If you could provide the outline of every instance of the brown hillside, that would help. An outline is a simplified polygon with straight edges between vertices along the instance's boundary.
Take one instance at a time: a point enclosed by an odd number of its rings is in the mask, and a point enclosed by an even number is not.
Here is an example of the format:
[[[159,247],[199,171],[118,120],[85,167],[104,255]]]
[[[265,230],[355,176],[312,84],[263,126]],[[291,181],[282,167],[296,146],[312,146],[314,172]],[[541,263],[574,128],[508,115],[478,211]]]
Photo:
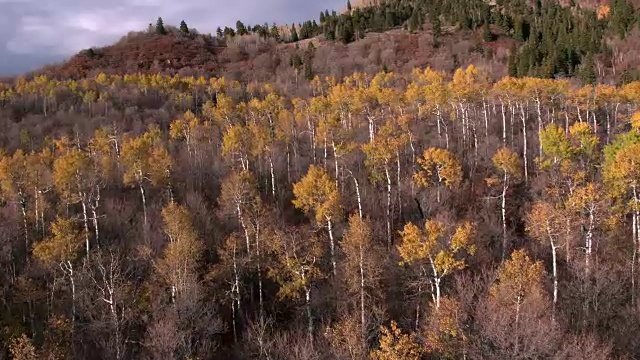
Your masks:
[[[162,35],[135,32],[123,37],[120,41],[113,45],[101,48],[85,50],[74,56],[62,64],[44,68],[43,72],[58,77],[67,78],[65,77],[77,78],[101,72],[112,74],[121,74],[143,72],[176,72],[184,68],[195,68],[207,72],[213,72],[216,68],[216,44],[213,38],[206,36],[185,36],[177,34]]]
[[[227,44],[218,44],[216,39],[206,36],[186,36],[175,34],[163,36],[145,33],[132,33],[110,46],[81,52],[62,64],[47,67],[35,73],[60,78],[92,76],[102,72],[109,74],[156,73],[191,75],[220,76],[248,82],[255,81],[281,82],[285,86],[295,78],[294,70],[290,65],[290,59],[296,52],[302,57],[310,43],[314,43],[313,73],[322,76],[330,75],[341,77],[356,71],[376,72],[385,66],[392,71],[408,71],[415,67],[430,66],[440,70],[450,71],[457,67],[473,63],[490,70],[497,77],[505,75],[508,50],[514,44],[512,40],[500,37],[496,42],[484,43],[479,32],[461,31],[454,28],[447,29],[439,44],[435,43],[428,24],[425,31],[414,33],[399,29],[381,33],[368,33],[364,39],[346,45],[338,42],[326,41],[322,36],[298,42],[297,50],[295,44],[283,44],[254,35],[241,36],[229,40]]]

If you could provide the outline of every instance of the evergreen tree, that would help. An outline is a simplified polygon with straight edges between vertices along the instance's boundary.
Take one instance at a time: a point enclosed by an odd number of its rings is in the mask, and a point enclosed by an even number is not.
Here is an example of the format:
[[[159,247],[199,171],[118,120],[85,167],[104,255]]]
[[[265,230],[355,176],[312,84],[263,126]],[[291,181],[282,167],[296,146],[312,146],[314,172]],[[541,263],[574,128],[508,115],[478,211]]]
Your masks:
[[[409,20],[409,29],[412,33],[416,31],[421,30],[422,26],[421,16],[417,8],[414,8],[413,12]]]
[[[585,60],[580,67],[579,76],[583,84],[595,84],[597,80],[597,75],[595,69],[594,59],[592,54],[588,54],[585,58]]]
[[[163,20],[160,16],[157,20],[155,30],[157,34],[162,35],[166,35],[167,33],[167,32],[164,26]]]
[[[276,40],[277,41],[281,40],[280,39],[280,35],[279,30],[276,24],[274,22],[270,30],[270,36]]]
[[[518,63],[517,50],[514,48],[512,48],[509,54],[508,59],[508,75],[512,77],[517,77],[518,75]]]
[[[225,38],[230,37],[234,37],[236,35],[235,30],[229,27],[225,27],[224,32],[224,36]]]
[[[385,14],[385,21],[384,25],[385,29],[391,29],[395,27],[396,25],[396,15],[394,11],[389,9],[388,9]]]
[[[219,39],[223,38],[224,35],[222,30],[221,27],[218,27],[216,31],[216,34]]]
[[[352,6],[350,0],[348,0],[347,3],[347,8],[348,12],[351,12],[352,10]]]
[[[345,15],[340,18],[337,28],[336,26],[336,39],[346,44],[353,41],[353,28],[351,18],[349,15]]]
[[[433,30],[433,37],[437,39],[442,36],[442,27],[440,19],[435,13],[431,21]]]
[[[180,31],[185,34],[189,34],[189,29],[185,21],[183,19],[180,24]]]
[[[236,33],[241,36],[244,35],[248,34],[247,28],[245,26],[242,22],[238,20],[236,23]]]
[[[486,42],[490,42],[494,40],[493,34],[491,32],[488,21],[483,24],[483,40]]]
[[[297,33],[296,25],[294,24],[291,25],[291,30],[290,41],[293,42],[298,42],[299,40],[298,31]]]

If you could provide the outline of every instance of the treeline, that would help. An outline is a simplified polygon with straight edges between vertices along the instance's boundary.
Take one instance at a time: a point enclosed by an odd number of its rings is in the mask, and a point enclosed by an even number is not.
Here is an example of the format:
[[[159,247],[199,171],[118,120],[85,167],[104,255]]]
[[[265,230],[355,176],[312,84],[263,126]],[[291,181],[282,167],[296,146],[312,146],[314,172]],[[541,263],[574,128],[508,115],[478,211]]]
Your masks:
[[[243,85],[229,80],[157,75],[98,76],[77,81],[57,81],[41,77],[4,86],[0,92],[0,118],[6,131],[0,141],[4,149],[0,158],[1,319],[2,356],[19,359],[62,358],[130,359],[214,358],[331,359],[527,358],[600,359],[637,356],[638,306],[637,270],[640,227],[637,186],[640,176],[640,82],[618,87],[600,85],[573,86],[566,80],[506,77],[495,83],[472,65],[449,76],[426,68],[403,75],[382,72],[374,76],[357,73],[343,79],[312,79],[310,98],[288,98],[272,85]],[[20,135],[11,134],[19,120]]]
[[[328,40],[349,43],[362,38],[369,32],[382,32],[398,28],[403,28],[412,31],[422,31],[425,24],[429,24],[437,46],[445,27],[454,27],[460,30],[481,30],[483,41],[490,42],[501,36],[518,40],[518,46],[512,49],[509,64],[509,75],[517,77],[533,76],[546,78],[579,76],[583,81],[595,82],[594,56],[610,56],[605,39],[612,36],[623,38],[639,23],[640,14],[628,0],[616,0],[596,8],[582,8],[576,3],[564,7],[555,0],[538,0],[530,3],[520,0],[508,0],[498,1],[494,4],[485,1],[415,0],[409,1],[387,0],[375,5],[352,8],[349,2],[345,12],[328,11],[321,12],[318,21],[312,20],[292,25],[284,31],[275,25],[246,26],[238,20],[236,28],[218,28],[217,34],[219,39],[252,33],[286,42],[294,42],[322,35]],[[622,76],[627,81],[632,81],[637,74],[629,73]]]

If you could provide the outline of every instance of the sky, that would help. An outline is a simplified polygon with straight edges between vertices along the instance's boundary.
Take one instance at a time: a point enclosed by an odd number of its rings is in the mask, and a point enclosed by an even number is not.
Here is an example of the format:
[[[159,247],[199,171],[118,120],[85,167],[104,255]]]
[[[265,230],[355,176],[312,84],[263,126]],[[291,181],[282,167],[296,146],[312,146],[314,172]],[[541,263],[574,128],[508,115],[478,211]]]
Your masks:
[[[83,49],[108,45],[130,32],[144,30],[160,16],[164,19],[165,24],[177,26],[182,19],[202,33],[214,33],[217,27],[234,26],[238,19],[248,25],[268,23],[288,24],[316,18],[323,9],[342,9],[347,0],[159,0],[0,0],[0,75],[16,75],[52,63],[59,62]]]

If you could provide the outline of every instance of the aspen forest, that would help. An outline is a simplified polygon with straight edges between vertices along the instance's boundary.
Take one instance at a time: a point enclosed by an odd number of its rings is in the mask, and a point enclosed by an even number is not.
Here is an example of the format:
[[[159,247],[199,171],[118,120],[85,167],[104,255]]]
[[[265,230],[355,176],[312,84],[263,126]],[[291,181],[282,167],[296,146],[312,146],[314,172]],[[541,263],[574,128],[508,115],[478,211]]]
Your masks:
[[[3,134],[0,160],[1,318],[2,358],[19,359],[464,359],[632,359],[640,354],[637,338],[640,322],[640,81],[619,86],[581,85],[572,80],[504,77],[496,80],[472,64],[449,75],[426,67],[407,73],[355,73],[344,78],[314,77],[303,96],[291,96],[274,84],[164,75],[99,75],[78,80],[58,80],[44,76],[7,83],[0,92]],[[19,123],[11,119],[15,111],[30,115]]]

